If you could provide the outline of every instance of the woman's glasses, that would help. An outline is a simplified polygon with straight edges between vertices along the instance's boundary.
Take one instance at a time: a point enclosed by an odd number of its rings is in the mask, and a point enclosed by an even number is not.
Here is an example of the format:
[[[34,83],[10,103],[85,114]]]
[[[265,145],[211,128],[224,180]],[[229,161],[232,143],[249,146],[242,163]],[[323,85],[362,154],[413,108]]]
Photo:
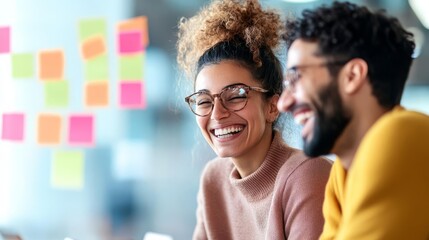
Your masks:
[[[216,96],[218,97],[223,107],[228,110],[232,112],[238,111],[243,109],[247,105],[248,99],[248,95],[251,90],[259,92],[264,93],[268,92],[268,90],[258,87],[252,87],[242,84],[238,84],[225,87],[220,93],[216,94],[210,94],[208,90],[203,90],[196,92],[185,98],[185,100],[188,104],[192,112],[197,115],[202,117],[207,116],[212,112],[214,105]]]

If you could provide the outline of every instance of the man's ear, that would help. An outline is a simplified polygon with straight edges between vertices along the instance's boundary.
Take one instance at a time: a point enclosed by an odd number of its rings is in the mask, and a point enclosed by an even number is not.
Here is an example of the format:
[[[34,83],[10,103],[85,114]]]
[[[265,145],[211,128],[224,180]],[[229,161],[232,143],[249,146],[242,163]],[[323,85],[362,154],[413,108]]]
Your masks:
[[[351,60],[344,66],[343,73],[345,74],[342,82],[344,91],[347,94],[353,94],[357,92],[363,85],[367,80],[368,76],[368,65],[366,61],[360,58],[356,58]]]
[[[277,107],[277,104],[280,97],[279,94],[276,94],[271,97],[270,96],[267,112],[266,121],[271,123],[275,121],[278,117],[279,115],[279,111]]]

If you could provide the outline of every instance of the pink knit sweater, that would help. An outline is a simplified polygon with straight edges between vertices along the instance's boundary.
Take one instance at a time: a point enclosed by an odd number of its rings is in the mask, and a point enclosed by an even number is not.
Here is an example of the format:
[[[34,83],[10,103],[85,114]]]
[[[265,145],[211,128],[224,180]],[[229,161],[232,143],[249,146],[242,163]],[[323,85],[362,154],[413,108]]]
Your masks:
[[[193,236],[194,240],[207,239],[230,240],[249,240],[303,239],[307,240],[318,239],[323,227],[322,205],[325,187],[331,167],[331,162],[323,158],[308,158],[301,151],[288,147],[283,141],[280,134],[276,132],[271,146],[263,163],[254,173],[242,179],[231,161],[227,158],[217,158],[207,164],[202,175],[198,197],[197,224]]]

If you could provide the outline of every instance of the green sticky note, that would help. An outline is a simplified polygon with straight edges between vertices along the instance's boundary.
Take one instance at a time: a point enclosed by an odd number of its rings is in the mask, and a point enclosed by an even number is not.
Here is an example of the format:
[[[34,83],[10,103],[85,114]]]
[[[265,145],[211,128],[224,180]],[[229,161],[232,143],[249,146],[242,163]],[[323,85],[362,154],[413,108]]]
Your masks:
[[[61,80],[57,80],[59,81],[47,81],[43,84],[45,84],[45,106],[48,107],[59,108],[66,107],[68,106],[69,92],[69,86],[67,81]]]
[[[88,39],[88,38],[96,35],[100,35],[104,37],[106,37],[107,28],[106,25],[106,21],[103,19],[99,18],[97,19],[86,19],[80,20],[79,25],[79,38],[81,42],[84,40]]]
[[[52,186],[57,188],[76,189],[82,189],[84,184],[84,157],[83,152],[79,151],[55,151],[53,155],[51,170],[51,182]]]
[[[142,54],[136,54],[134,55],[120,56],[119,59],[119,76],[120,80],[133,81],[137,80],[138,81],[144,80],[143,79],[143,74],[144,58]]]
[[[29,53],[21,53],[19,54],[12,54],[11,59],[12,57],[12,74],[13,78],[32,78],[34,75],[34,58],[33,54]]]
[[[84,63],[84,68],[85,80],[88,81],[106,81],[108,80],[109,70],[108,66],[109,66],[108,62],[108,58],[107,55],[103,55],[90,60],[89,60]]]

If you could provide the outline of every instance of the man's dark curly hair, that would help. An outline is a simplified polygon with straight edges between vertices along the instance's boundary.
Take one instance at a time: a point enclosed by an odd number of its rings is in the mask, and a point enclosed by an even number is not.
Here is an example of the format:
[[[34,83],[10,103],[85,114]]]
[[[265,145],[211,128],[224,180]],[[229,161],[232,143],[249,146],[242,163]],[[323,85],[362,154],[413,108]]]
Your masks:
[[[305,10],[301,18],[286,21],[286,32],[283,36],[288,48],[297,39],[313,42],[317,42],[319,50],[318,54],[332,61],[339,61],[360,58],[366,61],[368,65],[368,78],[372,86],[374,96],[383,107],[390,108],[400,103],[402,94],[412,61],[412,55],[415,45],[412,34],[403,28],[397,18],[387,16],[384,11],[370,12],[367,8],[347,2],[334,2],[331,7],[324,5],[314,10]],[[333,66],[328,69],[334,77],[338,74],[338,69]]]

